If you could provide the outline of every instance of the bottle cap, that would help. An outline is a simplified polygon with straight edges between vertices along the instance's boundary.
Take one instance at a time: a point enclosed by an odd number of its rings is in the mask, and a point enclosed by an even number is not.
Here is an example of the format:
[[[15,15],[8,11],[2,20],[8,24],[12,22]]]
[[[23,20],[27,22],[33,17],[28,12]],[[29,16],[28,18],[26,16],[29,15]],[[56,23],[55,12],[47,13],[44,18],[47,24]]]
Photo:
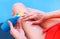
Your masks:
[[[22,16],[23,14],[21,11],[17,13],[19,16]]]

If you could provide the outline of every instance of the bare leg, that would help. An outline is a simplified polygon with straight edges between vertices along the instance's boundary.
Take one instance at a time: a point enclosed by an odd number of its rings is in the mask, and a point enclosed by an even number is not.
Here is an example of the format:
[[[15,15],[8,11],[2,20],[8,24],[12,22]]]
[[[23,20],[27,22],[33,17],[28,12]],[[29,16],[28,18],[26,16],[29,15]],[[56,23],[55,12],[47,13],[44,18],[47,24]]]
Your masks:
[[[43,39],[42,34],[42,28],[38,25],[32,25],[32,22],[31,21],[27,21],[23,23],[23,28],[26,33],[26,34],[28,37],[28,39]]]

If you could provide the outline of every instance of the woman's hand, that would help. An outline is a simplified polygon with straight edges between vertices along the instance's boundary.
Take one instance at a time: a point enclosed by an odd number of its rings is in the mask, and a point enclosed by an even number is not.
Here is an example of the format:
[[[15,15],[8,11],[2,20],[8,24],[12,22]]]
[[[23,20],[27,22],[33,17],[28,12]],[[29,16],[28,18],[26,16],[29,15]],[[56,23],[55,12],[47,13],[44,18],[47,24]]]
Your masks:
[[[32,25],[33,24],[40,24],[42,21],[43,23],[43,21],[45,17],[45,12],[44,12],[37,10],[29,8],[27,8],[29,13],[25,13],[24,17],[23,15],[23,20],[27,21],[28,20],[33,21]]]
[[[17,23],[13,28],[13,26],[11,21],[8,21],[8,22],[10,26],[10,34],[16,39],[27,39],[23,30],[21,26],[17,21]]]

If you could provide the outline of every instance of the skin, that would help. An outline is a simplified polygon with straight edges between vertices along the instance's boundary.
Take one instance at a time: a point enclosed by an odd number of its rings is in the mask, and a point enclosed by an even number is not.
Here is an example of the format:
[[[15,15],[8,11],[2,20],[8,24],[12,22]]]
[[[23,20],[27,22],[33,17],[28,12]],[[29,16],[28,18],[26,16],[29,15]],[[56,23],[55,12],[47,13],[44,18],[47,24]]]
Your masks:
[[[16,39],[35,39],[34,37],[36,37],[36,39],[38,38],[38,39],[44,39],[45,34],[43,34],[43,37],[41,37],[42,35],[41,35],[42,33],[41,32],[42,32],[42,29],[41,29],[40,24],[42,27],[47,29],[53,26],[51,26],[56,24],[60,22],[60,16],[59,15],[60,13],[59,13],[60,11],[58,10],[53,12],[49,12],[46,15],[45,12],[39,11],[39,10],[31,9],[31,8],[27,8],[21,3],[14,4],[13,9],[12,9],[12,16],[14,16],[16,14],[16,12],[19,12],[19,11],[26,12],[24,15],[22,16],[23,18],[20,18],[20,19],[19,18],[17,24],[15,25],[15,27],[12,28],[12,27],[10,27],[12,29],[10,30],[11,35]],[[42,15],[39,17],[37,13],[41,13]],[[24,20],[23,23],[21,24],[21,19],[23,19]],[[11,22],[9,22],[10,26],[13,26]],[[31,22],[32,19],[34,19],[34,21]],[[35,19],[35,18],[39,18],[39,19]],[[31,13],[31,14],[28,14],[28,13]],[[32,24],[35,24],[35,25],[32,25]],[[38,24],[37,26],[36,24]],[[22,34],[21,32],[23,32]],[[16,33],[18,33],[17,35]],[[36,33],[35,30],[36,30]],[[34,13],[32,14],[32,13]],[[28,17],[28,16],[30,16]],[[43,20],[43,19],[45,19]],[[40,21],[40,20],[42,20]],[[24,22],[24,21],[26,21]],[[21,27],[21,26],[23,26]],[[26,28],[28,28],[26,29]],[[34,28],[36,28],[34,29]],[[15,32],[17,32],[15,33]],[[43,13],[43,14],[42,13]],[[37,15],[36,14],[37,14]],[[43,17],[42,16],[43,16]],[[42,17],[42,18],[41,17]],[[40,19],[41,18],[41,19]],[[29,25],[29,26],[28,26]],[[20,27],[20,28],[19,27]],[[40,32],[40,33],[39,32]],[[37,34],[36,34],[37,33]]]
[[[54,11],[53,12],[49,12],[47,14],[45,14],[44,21],[42,21],[42,23],[40,23],[41,26],[46,29],[47,29],[58,23],[60,23],[60,10]],[[28,18],[25,18],[25,20],[30,20],[30,19],[33,19],[36,18],[35,16],[33,17],[33,14],[32,14],[32,17],[30,16]],[[38,23],[37,23],[34,20],[33,23],[34,25],[39,24],[40,21],[38,21]],[[45,38],[46,33],[43,34],[43,38]],[[31,17],[31,18],[30,18]],[[33,17],[33,18],[32,17]],[[37,20],[36,20],[37,21]]]
[[[51,27],[51,26],[56,24],[60,22],[60,10],[56,10],[56,11],[45,13],[43,17],[42,22],[41,22],[36,19],[34,22],[33,20],[33,24],[40,24],[43,28],[47,28]],[[35,16],[34,17],[35,14],[36,13],[29,15],[28,14],[28,18],[26,17],[25,18],[24,20],[28,20],[35,19],[36,17],[36,16],[38,17],[36,18],[41,18],[38,16],[37,15]],[[33,11],[30,11],[33,13],[35,11],[37,10],[35,10],[29,9]],[[27,14],[25,15],[25,16],[27,16]],[[37,11],[37,12],[38,12],[39,11]],[[42,12],[41,11],[41,13],[42,13]],[[39,20],[40,20],[41,19],[39,19]],[[37,21],[39,22],[36,22]]]
[[[58,23],[60,23],[60,10],[55,10],[57,11],[49,12],[47,13],[45,17],[45,21],[41,23],[43,24],[40,24],[46,28],[48,28]]]
[[[32,22],[34,23],[31,23],[35,25],[38,24],[40,23],[41,26],[46,29],[47,29],[53,26],[58,23],[60,23],[60,10],[55,10],[57,11],[49,12],[48,13],[44,15],[46,17],[43,17],[42,22],[42,23],[39,22],[41,21],[36,20]],[[37,17],[33,15],[35,15],[35,13],[31,15],[28,15],[28,19],[27,17],[24,18],[25,22],[27,20],[35,19]],[[46,33],[44,33],[43,36],[44,39]],[[33,11],[34,10],[30,11],[33,12]],[[27,16],[26,14],[25,16]],[[37,22],[35,21],[39,21]],[[30,8],[30,10],[31,10],[31,9]]]
[[[26,38],[24,30],[22,28],[21,24],[20,24],[19,20],[17,21],[16,25],[13,27],[12,22],[8,21],[9,24],[11,29],[10,29],[10,33],[15,39],[28,39]],[[22,11],[22,12],[25,12],[23,10],[25,10],[25,6],[22,3],[17,3],[13,5],[13,7],[12,7],[12,16],[14,16],[17,12]],[[19,7],[20,7],[20,8]],[[12,27],[13,27],[13,28]]]
[[[23,21],[21,19],[19,21],[21,22],[22,21],[22,25],[23,29],[24,30],[26,35],[28,39],[43,39],[42,34],[42,28],[38,25],[32,25],[32,21]]]
[[[23,30],[22,27],[21,27],[17,25],[16,24],[14,28],[12,22],[8,21],[8,22],[10,26],[10,34],[16,39],[27,39]]]
[[[37,39],[38,38],[38,39],[43,39],[43,37],[42,37],[42,30],[41,27],[39,25],[32,25],[31,21],[28,21],[28,22],[27,21],[23,21],[22,18],[19,18],[16,25],[13,27],[12,22],[8,21],[9,25],[10,25],[10,33],[15,39]],[[26,9],[25,6],[22,3],[16,3],[16,4],[14,4],[14,6],[13,6],[12,16],[14,16],[14,14],[16,14],[16,12],[19,12],[19,11],[25,12],[26,11],[26,13],[29,12],[29,9]],[[30,25],[28,26],[28,25]],[[16,34],[16,33],[18,33]],[[23,8],[23,9],[22,8]],[[21,9],[22,9],[22,10]],[[15,12],[14,11],[15,11]],[[24,14],[25,15],[25,14]],[[23,16],[22,16],[23,17]],[[23,23],[22,22],[23,22]],[[34,26],[34,27],[33,27]],[[27,29],[26,29],[27,28]]]
[[[60,23],[60,10],[56,10],[58,11],[48,12],[46,15],[45,21],[41,23],[41,27],[42,26],[46,29],[47,29],[57,24],[58,23]],[[43,37],[45,37],[46,33],[45,34],[44,32]]]

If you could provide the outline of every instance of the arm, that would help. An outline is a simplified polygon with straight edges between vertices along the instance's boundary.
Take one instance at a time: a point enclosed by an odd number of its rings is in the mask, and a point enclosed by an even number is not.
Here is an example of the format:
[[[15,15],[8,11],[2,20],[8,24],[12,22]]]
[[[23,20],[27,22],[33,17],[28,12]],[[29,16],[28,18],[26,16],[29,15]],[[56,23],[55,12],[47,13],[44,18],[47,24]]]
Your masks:
[[[60,10],[55,11],[46,13],[46,15],[45,19],[56,18],[60,18]]]
[[[60,10],[55,11],[46,13],[44,20],[41,24],[41,26],[45,27],[46,28],[51,27],[51,26],[56,24],[60,22]]]

